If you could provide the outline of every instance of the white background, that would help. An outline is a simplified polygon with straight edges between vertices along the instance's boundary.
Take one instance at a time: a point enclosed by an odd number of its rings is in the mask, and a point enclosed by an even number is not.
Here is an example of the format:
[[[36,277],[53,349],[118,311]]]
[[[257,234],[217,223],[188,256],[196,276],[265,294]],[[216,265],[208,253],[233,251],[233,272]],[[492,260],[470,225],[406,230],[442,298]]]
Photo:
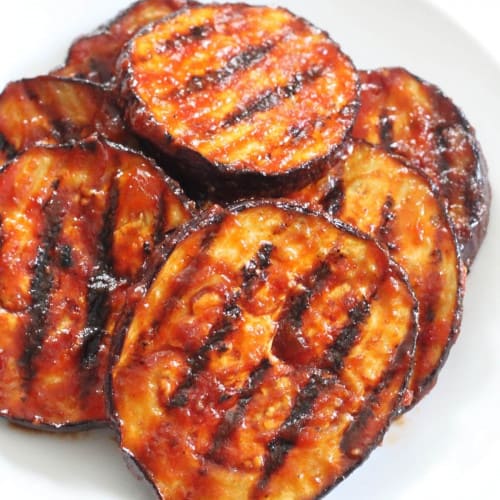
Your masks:
[[[489,163],[494,195],[489,233],[469,276],[465,301],[462,332],[433,392],[415,409],[395,424],[380,447],[362,467],[330,494],[334,500],[471,500],[500,500],[499,464],[500,436],[499,426],[500,404],[500,210],[496,198],[500,189],[500,8],[497,1],[473,0],[282,0],[283,4],[329,31],[360,68],[390,65],[402,65],[438,85],[460,105],[476,130]],[[103,431],[63,437],[19,430],[0,421],[0,498],[8,500],[47,499],[146,500],[153,497],[145,485],[128,473],[110,433]],[[42,73],[62,62],[69,43],[78,34],[88,32],[128,4],[127,0],[18,1],[2,3],[0,18],[0,87],[10,80]]]

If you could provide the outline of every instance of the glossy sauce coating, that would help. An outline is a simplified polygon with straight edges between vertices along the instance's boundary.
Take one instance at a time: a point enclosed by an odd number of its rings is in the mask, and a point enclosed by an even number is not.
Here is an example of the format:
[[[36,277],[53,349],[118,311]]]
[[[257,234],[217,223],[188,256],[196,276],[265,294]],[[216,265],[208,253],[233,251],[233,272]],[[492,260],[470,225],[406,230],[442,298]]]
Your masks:
[[[289,195],[291,199],[307,203],[343,220],[372,235],[385,245],[394,259],[406,271],[419,303],[420,310],[415,369],[411,380],[412,404],[416,404],[434,384],[438,373],[460,329],[465,270],[458,255],[457,245],[446,215],[427,179],[414,168],[407,165],[381,148],[375,147],[362,141],[354,141],[346,146],[342,155],[332,162],[322,178],[303,189]]]
[[[361,72],[361,104],[352,135],[374,144],[380,144],[390,151],[402,156],[424,172],[436,184],[441,199],[448,211],[459,241],[461,257],[469,268],[486,234],[491,196],[486,164],[473,130],[459,109],[436,87],[418,78],[402,68],[387,68],[378,70]]]
[[[90,35],[84,36],[76,40],[71,46],[64,66],[53,71],[53,75],[82,79],[102,83],[112,82],[114,78],[116,61],[125,43],[141,28],[150,22],[157,20],[185,6],[188,2],[184,0],[142,0],[135,3],[116,18]]]
[[[126,129],[121,118],[121,113],[111,93],[98,86],[89,83],[72,81],[49,76],[42,76],[10,83],[0,95],[0,165],[24,149],[37,144],[63,144],[68,142],[81,140],[97,132],[109,140],[133,146],[136,141]]]
[[[314,498],[335,484],[364,459],[380,439],[400,403],[411,367],[416,328],[416,301],[399,272],[374,242],[358,236],[352,231],[301,208],[262,202],[214,211],[196,222],[181,236],[133,314],[112,370],[112,402],[123,449],[134,459],[164,499],[199,498]]]
[[[107,420],[103,383],[107,368],[110,334],[125,302],[133,300],[136,292],[133,286],[152,248],[163,239],[164,234],[190,218],[190,212],[178,187],[166,179],[163,173],[143,156],[92,139],[69,147],[34,147],[7,164],[0,173],[0,415],[25,425],[59,428],[99,424]]]
[[[160,149],[184,162],[184,169],[178,174],[196,178],[206,174],[208,184],[211,178],[254,173],[268,182],[270,177],[301,171],[303,183],[308,181],[308,172],[316,162],[329,155],[342,141],[353,122],[358,89],[357,72],[350,61],[327,35],[284,9],[249,6],[242,4],[215,4],[184,9],[138,34],[129,44],[120,61],[120,85],[130,123],[136,132],[151,141]]]

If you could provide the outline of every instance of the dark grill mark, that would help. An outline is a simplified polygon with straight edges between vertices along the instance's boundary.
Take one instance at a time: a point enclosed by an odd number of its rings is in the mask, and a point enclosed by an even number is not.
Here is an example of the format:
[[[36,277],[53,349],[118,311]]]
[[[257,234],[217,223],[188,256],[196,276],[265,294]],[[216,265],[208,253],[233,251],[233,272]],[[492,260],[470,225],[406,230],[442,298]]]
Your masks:
[[[446,136],[446,132],[450,127],[446,124],[436,127],[434,131],[436,140],[436,146],[438,154],[437,165],[437,172],[439,176],[439,190],[441,197],[447,205],[452,200],[458,197],[458,193],[452,193],[451,191],[452,187],[456,189],[457,188],[457,184],[450,176],[456,167],[451,164],[448,157],[448,152],[453,149],[450,145]],[[461,188],[465,191],[465,196],[469,195],[469,200],[474,200],[474,196],[468,192],[469,183],[465,183]],[[467,208],[468,208],[472,205],[465,203],[462,205]]]
[[[65,244],[59,246],[59,264],[61,268],[66,269],[70,268],[73,264],[72,251],[72,247],[69,245]]]
[[[93,371],[98,366],[98,353],[105,331],[106,322],[109,314],[109,294],[116,286],[116,281],[112,273],[112,262],[111,251],[113,239],[113,232],[115,225],[115,217],[119,194],[117,182],[114,180],[109,191],[106,211],[103,216],[103,225],[97,243],[97,266],[87,285],[87,321],[82,333],[83,338],[81,364],[82,369],[86,372],[85,379]],[[89,384],[82,384],[82,390],[85,391]]]
[[[207,23],[205,24],[191,27],[188,33],[177,34],[171,39],[165,41],[164,43],[156,45],[155,50],[157,54],[162,54],[169,51],[178,51],[184,46],[186,46],[194,42],[205,38],[213,32],[214,28],[211,24]]]
[[[256,113],[268,111],[273,108],[277,107],[281,101],[292,97],[301,91],[305,85],[312,82],[321,76],[323,72],[323,68],[314,66],[306,71],[294,75],[287,85],[268,90],[251,101],[243,104],[243,108],[226,117],[220,124],[220,128],[228,128],[237,124],[250,118]]]
[[[331,274],[330,266],[327,262],[323,261],[303,281],[305,290],[297,294],[291,295],[278,322],[278,328],[273,342],[272,351],[274,355],[287,362],[294,363],[301,363],[301,356],[308,351],[307,341],[303,336],[301,331],[303,322],[303,316],[310,306],[311,298],[319,292],[326,283]]]
[[[26,330],[23,353],[19,361],[19,365],[24,373],[25,383],[28,389],[30,382],[36,375],[33,361],[41,350],[48,326],[47,321],[50,305],[50,296],[53,284],[53,274],[51,268],[53,254],[61,228],[64,209],[57,195],[59,181],[55,181],[52,186],[53,193],[43,208],[43,215],[45,219],[42,241],[37,251],[30,288],[31,306],[29,307],[30,323]]]
[[[392,145],[394,141],[393,134],[393,124],[392,119],[386,109],[380,114],[379,123],[379,133],[382,145],[388,150],[392,150]]]
[[[184,87],[174,92],[171,98],[176,99],[208,88],[214,86],[222,84],[238,72],[243,71],[262,60],[270,50],[274,47],[274,43],[270,41],[266,41],[261,45],[252,47],[230,58],[224,66],[217,70],[209,70],[204,75],[198,76],[192,76],[186,83]]]
[[[205,342],[199,350],[192,356],[188,360],[189,372],[185,379],[178,387],[169,401],[169,407],[173,408],[186,406],[188,400],[188,393],[194,382],[197,375],[205,369],[208,361],[208,356],[210,352],[221,347],[221,344],[228,334],[234,330],[234,322],[241,317],[241,311],[236,303],[239,295],[237,292],[234,296],[229,298],[225,305],[222,317],[218,323],[212,328]]]
[[[13,158],[17,153],[17,152],[13,145],[9,143],[9,142],[5,136],[0,132],[0,151],[4,152],[6,156],[7,160],[9,160]]]
[[[241,287],[247,297],[250,295],[253,289],[253,285],[259,280],[265,281],[268,278],[264,270],[269,267],[271,263],[270,257],[275,245],[268,242],[264,242],[259,249],[254,259],[251,259],[249,263],[244,266],[242,271],[243,281]]]
[[[342,370],[344,358],[346,357],[357,340],[359,336],[359,328],[368,317],[370,312],[370,303],[365,300],[360,302],[348,312],[350,322],[343,328],[334,342],[327,350],[324,357],[324,361],[326,368],[336,374]]]
[[[211,452],[204,458],[218,462],[218,454],[220,450],[231,435],[239,426],[244,416],[247,407],[263,380],[266,373],[271,367],[268,359],[264,359],[252,373],[249,378],[245,387],[240,391],[238,402],[235,409],[227,412],[224,416],[224,420],[218,427],[213,439],[213,446]]]
[[[262,490],[267,484],[272,474],[278,470],[283,464],[288,453],[296,445],[298,438],[312,411],[316,400],[321,391],[333,383],[335,379],[325,377],[324,373],[318,372],[312,374],[307,383],[298,394],[290,414],[286,421],[282,424],[276,436],[267,445],[268,452],[264,459],[264,468],[262,476],[258,484],[257,489]]]
[[[335,216],[342,208],[344,201],[345,194],[344,191],[344,184],[342,179],[335,179],[333,185],[323,197],[320,201],[322,208],[331,216]]]

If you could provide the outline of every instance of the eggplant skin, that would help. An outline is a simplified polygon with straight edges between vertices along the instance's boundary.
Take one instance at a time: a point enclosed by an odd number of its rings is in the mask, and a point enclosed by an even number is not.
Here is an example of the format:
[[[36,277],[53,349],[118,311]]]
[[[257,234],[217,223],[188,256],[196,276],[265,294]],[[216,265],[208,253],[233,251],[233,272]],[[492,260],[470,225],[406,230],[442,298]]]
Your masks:
[[[123,47],[133,34],[150,22],[154,21],[166,16],[190,3],[185,0],[142,0],[133,4],[115,18],[89,35],[83,36],[78,39],[71,45],[64,65],[52,71],[52,75],[81,79],[103,84],[112,84],[115,76],[115,69],[116,61]]]
[[[108,387],[112,418],[119,433],[121,446],[153,485],[161,499],[314,498],[325,493],[364,460],[381,439],[392,418],[398,413],[413,367],[418,308],[416,299],[401,268],[390,259],[387,252],[367,235],[338,220],[334,220],[296,204],[265,200],[244,202],[224,208],[216,207],[198,216],[172,236],[155,277],[143,285],[147,290],[117,332]]]
[[[0,95],[0,164],[14,157],[21,151],[36,144],[62,144],[82,140],[96,133],[112,141],[132,146],[136,145],[137,141],[132,134],[128,132],[121,118],[121,112],[111,92],[94,84],[49,76],[41,76],[29,79],[23,79],[9,84]]]
[[[417,339],[416,362],[409,388],[410,393],[406,403],[408,408],[415,405],[433,386],[438,374],[460,330],[466,269],[460,257],[457,242],[447,214],[429,179],[420,170],[388,152],[382,146],[374,146],[362,140],[350,140],[329,166],[321,178],[302,189],[288,195],[289,199],[307,204],[332,216],[351,224],[374,237],[388,249],[392,258],[405,269],[419,303],[419,334]]]
[[[461,256],[469,270],[487,232],[491,199],[491,189],[488,178],[488,168],[474,130],[458,107],[435,86],[421,79],[402,68],[383,68],[371,71],[361,71],[361,105],[353,130],[353,136],[375,144],[381,144],[390,151],[402,156],[424,172],[437,186],[442,201],[448,211],[459,241]]]
[[[117,64],[117,78],[126,118],[133,130],[179,162],[176,176],[213,199],[229,200],[254,194],[274,196],[305,185],[321,173],[323,160],[335,151],[352,127],[358,104],[358,75],[353,64],[328,35],[284,9],[233,4],[212,4],[187,7],[143,29],[127,44]]]
[[[107,371],[111,333],[125,303],[133,304],[141,293],[135,286],[151,253],[168,232],[192,218],[192,210],[177,184],[167,178],[161,169],[144,156],[108,142],[92,138],[66,146],[36,146],[27,150],[3,167],[0,172],[0,325],[0,416],[18,424],[36,428],[68,431],[102,425],[108,422],[104,393],[104,379]]]

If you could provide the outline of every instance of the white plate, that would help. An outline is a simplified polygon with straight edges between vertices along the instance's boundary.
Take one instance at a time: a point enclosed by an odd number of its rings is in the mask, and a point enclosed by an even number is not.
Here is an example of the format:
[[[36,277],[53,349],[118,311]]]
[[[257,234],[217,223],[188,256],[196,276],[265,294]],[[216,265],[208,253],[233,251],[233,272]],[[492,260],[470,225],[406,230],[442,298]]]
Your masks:
[[[499,205],[494,197],[488,236],[469,276],[464,310],[462,332],[433,392],[416,408],[393,426],[382,444],[358,470],[327,497],[337,500],[359,500],[468,499],[495,500],[500,498],[498,471],[500,395],[500,336],[497,322],[500,318]],[[494,194],[500,191],[500,98],[500,70],[472,39],[439,12],[423,1],[379,0],[282,0],[271,4],[282,4],[330,32],[361,69],[386,65],[401,65],[437,84],[462,108],[476,129],[490,167],[490,176]],[[20,430],[2,421],[0,425],[0,498],[17,500],[38,499],[64,500],[99,499],[146,500],[154,497],[146,483],[138,480],[129,473],[110,433],[103,431],[61,436]],[[74,0],[70,2],[25,0],[2,4],[0,22],[0,87],[10,80],[42,73],[62,62],[69,43],[77,35],[89,31],[127,5],[127,0]]]

